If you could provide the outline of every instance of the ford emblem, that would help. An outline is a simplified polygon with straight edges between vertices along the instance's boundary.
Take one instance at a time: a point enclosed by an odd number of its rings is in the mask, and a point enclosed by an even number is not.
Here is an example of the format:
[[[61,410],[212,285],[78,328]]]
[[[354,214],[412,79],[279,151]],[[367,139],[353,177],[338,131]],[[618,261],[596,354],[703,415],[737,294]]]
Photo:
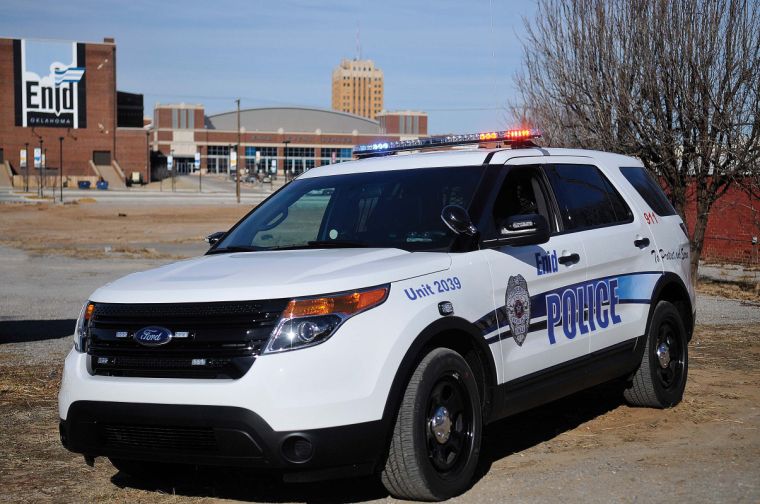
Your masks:
[[[136,342],[144,346],[153,347],[164,345],[170,342],[173,336],[171,331],[167,328],[155,326],[151,326],[142,328],[135,332],[134,337],[133,337]]]

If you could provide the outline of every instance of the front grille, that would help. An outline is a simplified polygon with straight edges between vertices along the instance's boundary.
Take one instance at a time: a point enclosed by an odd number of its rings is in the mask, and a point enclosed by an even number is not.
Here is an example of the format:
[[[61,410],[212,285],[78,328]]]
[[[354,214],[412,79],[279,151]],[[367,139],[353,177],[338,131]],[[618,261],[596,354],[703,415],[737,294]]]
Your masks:
[[[143,450],[182,452],[213,452],[218,450],[216,437],[212,428],[194,427],[167,427],[123,425],[107,425],[100,425],[102,439],[107,446],[118,449],[132,449],[136,448]]]
[[[157,304],[128,304],[96,303],[88,329],[90,338],[88,350],[91,372],[98,375],[148,377],[211,378],[238,378],[245,374],[261,351],[289,300],[267,300],[265,301]],[[149,326],[165,327],[175,335],[167,344],[155,347],[145,347],[132,338],[139,329]]]

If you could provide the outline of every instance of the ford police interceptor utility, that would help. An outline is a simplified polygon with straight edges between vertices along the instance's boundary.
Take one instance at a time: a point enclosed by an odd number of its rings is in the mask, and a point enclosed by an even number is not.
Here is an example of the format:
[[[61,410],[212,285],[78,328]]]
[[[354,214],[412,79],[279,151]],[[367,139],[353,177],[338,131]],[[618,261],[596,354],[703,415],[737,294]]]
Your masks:
[[[688,239],[680,217],[638,159],[603,152],[539,148],[532,144],[534,130],[514,130],[358,146],[356,161],[311,169],[267,199],[228,231],[208,237],[213,244],[206,255],[127,276],[95,291],[84,305],[76,326],[75,346],[66,359],[59,400],[61,442],[89,462],[106,455],[118,469],[138,477],[211,465],[274,469],[290,482],[378,473],[389,493],[402,499],[439,500],[459,494],[472,484],[485,424],[608,380],[621,379],[628,403],[665,409],[681,401],[687,377],[687,346],[694,326],[695,298],[690,277]]]

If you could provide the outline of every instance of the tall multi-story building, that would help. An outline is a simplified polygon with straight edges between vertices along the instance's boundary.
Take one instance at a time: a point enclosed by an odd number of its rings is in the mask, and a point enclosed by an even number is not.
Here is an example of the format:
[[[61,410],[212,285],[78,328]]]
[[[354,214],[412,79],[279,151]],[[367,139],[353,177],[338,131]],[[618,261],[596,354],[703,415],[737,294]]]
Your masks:
[[[344,59],[338,67],[333,71],[332,82],[332,109],[369,118],[374,120],[377,114],[383,110],[383,71],[377,68],[372,60],[364,60],[356,59],[352,60]]]

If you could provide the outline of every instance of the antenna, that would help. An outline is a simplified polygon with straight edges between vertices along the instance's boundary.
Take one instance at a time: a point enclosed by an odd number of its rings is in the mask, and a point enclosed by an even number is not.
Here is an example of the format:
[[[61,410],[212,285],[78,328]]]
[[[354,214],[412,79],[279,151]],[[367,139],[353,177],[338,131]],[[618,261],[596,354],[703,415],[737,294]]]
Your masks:
[[[361,61],[362,57],[361,47],[360,36],[360,24],[358,20],[357,19],[356,28],[356,59]]]

